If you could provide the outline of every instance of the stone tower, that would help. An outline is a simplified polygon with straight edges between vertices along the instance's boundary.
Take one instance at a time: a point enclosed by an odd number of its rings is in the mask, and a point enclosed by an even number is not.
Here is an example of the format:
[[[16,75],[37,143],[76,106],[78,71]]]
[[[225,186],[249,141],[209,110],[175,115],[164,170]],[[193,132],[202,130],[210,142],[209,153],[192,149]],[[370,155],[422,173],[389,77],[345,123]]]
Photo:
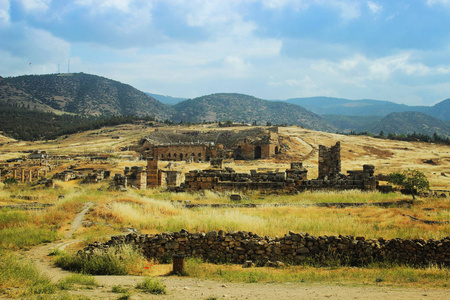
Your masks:
[[[319,147],[319,172],[318,179],[332,179],[338,177],[339,173],[341,173],[341,169],[340,146],[340,142],[337,142],[334,146],[328,147],[321,145]]]

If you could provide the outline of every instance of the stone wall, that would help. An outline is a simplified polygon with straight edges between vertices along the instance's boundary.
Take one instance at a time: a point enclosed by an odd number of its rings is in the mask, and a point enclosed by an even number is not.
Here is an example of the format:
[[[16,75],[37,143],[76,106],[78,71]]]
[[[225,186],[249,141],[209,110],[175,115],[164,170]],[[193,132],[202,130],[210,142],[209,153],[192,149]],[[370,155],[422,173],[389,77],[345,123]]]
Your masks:
[[[147,185],[147,173],[144,169],[143,167],[134,166],[130,168],[128,167],[125,168],[124,175],[127,179],[127,183],[128,185],[137,189],[146,189]]]
[[[374,167],[371,165],[364,165],[362,170],[352,171],[348,171],[348,176],[341,174],[337,177],[330,179],[323,179],[307,180],[307,171],[302,165],[302,163],[292,163],[291,168],[283,172],[258,172],[252,169],[250,174],[246,173],[236,173],[232,168],[216,169],[209,169],[201,171],[195,170],[185,174],[185,182],[181,186],[180,190],[192,191],[205,190],[225,191],[234,190],[240,191],[257,190],[264,192],[275,193],[291,193],[307,191],[324,190],[349,190],[353,189],[364,190],[375,190],[380,187],[374,176]]]
[[[164,185],[169,187],[174,186],[180,186],[181,182],[181,171],[169,170],[170,171],[163,170],[165,171],[161,171],[163,175],[163,183],[166,184]]]
[[[450,236],[439,240],[429,240],[417,239],[407,240],[398,238],[389,240],[381,239],[367,239],[363,237],[343,236],[321,236],[317,237],[307,234],[290,232],[282,237],[264,237],[254,233],[242,231],[234,232],[217,231],[190,233],[184,229],[179,232],[144,235],[133,233],[126,236],[115,236],[109,241],[103,244],[97,242],[86,247],[83,251],[87,253],[92,253],[96,250],[122,244],[133,244],[141,248],[145,256],[149,259],[165,260],[175,254],[182,254],[191,257],[198,257],[215,262],[229,262],[241,264],[249,260],[263,265],[270,261],[279,261],[287,263],[298,264],[304,261],[313,259],[320,263],[329,259],[339,259],[342,264],[361,266],[376,261],[396,262],[413,266],[425,266],[431,264],[450,267]]]

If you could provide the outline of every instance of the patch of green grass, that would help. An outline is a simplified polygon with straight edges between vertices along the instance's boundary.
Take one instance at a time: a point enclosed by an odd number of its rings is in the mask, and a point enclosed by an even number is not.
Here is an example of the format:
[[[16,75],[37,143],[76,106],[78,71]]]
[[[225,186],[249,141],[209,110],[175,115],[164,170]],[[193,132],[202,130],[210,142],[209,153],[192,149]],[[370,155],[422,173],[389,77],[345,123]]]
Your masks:
[[[124,275],[136,273],[135,269],[142,270],[146,261],[141,252],[128,245],[117,247],[112,247],[105,251],[100,250],[91,255],[85,254],[75,255],[77,254],[58,253],[55,261],[56,265],[64,269],[86,274],[99,275]]]
[[[115,293],[126,293],[130,290],[127,288],[123,287],[119,285],[114,286],[112,288],[112,292]]]
[[[117,285],[112,287],[112,292],[114,293],[118,293],[123,294],[116,299],[118,300],[126,300],[131,299],[131,294],[128,288],[123,287],[119,285]]]
[[[71,289],[74,285],[83,286],[87,288],[97,287],[98,285],[94,277],[88,275],[82,274],[73,274],[59,281],[57,285],[59,289],[66,290]]]
[[[127,300],[131,299],[131,294],[125,293],[127,294],[124,294],[117,298],[117,300]]]
[[[261,283],[271,282],[275,283],[296,282],[346,284],[360,284],[389,285],[407,287],[448,288],[448,281],[450,277],[450,270],[447,268],[440,268],[436,266],[432,266],[424,268],[415,268],[393,264],[383,264],[375,263],[363,268],[341,266],[323,267],[318,267],[306,264],[299,266],[288,266],[284,268],[261,267],[251,268],[243,268],[239,265],[219,265],[204,263],[198,259],[187,259],[186,264],[186,269],[189,273],[191,277],[197,278],[214,279],[232,282]]]
[[[151,277],[146,277],[143,282],[137,284],[135,288],[143,290],[145,292],[157,295],[160,294],[166,294],[166,286],[157,280],[149,278]]]
[[[58,239],[58,233],[50,228],[46,227],[42,228],[38,228],[31,225],[32,224],[27,224],[26,226],[20,227],[5,228],[0,231],[0,249],[21,249],[36,245],[53,241]]]
[[[30,262],[13,253],[1,252],[0,255],[0,294],[5,294],[9,296],[21,296],[21,297],[39,294],[53,294],[56,290],[56,286],[46,277],[39,273],[36,267]]]
[[[0,229],[14,227],[25,223],[30,220],[30,215],[27,213],[21,211],[17,211],[13,210],[3,209],[0,213]]]
[[[84,296],[76,295],[72,295],[65,293],[61,294],[60,292],[59,294],[51,295],[39,295],[32,299],[41,300],[90,300],[91,298]]]

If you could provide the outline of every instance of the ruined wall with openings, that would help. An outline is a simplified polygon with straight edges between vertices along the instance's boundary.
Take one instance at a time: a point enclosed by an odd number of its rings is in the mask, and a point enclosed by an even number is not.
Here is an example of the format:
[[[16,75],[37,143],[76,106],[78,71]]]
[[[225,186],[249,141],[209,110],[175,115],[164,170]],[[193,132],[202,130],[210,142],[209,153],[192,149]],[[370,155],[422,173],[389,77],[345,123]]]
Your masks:
[[[173,144],[171,145],[159,145],[151,147],[149,151],[149,156],[162,160],[173,161],[181,161],[190,159],[195,161],[199,160],[204,161],[208,161],[212,154],[213,149],[209,146],[204,144]]]

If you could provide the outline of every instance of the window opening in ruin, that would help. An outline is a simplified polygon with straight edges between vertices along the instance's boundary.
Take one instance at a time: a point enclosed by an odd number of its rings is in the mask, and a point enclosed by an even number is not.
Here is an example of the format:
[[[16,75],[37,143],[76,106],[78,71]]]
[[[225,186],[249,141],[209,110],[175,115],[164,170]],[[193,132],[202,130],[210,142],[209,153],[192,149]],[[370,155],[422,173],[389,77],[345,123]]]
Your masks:
[[[183,154],[181,152],[180,154],[180,160],[184,159],[183,158]]]
[[[254,159],[260,159],[262,155],[262,151],[260,146],[256,146],[255,149]]]
[[[195,155],[196,154],[192,153],[191,156],[194,157]]]
[[[275,148],[275,154],[278,154],[279,153],[279,149],[277,145]]]
[[[168,157],[169,158],[171,158],[171,154],[169,152]]]
[[[178,158],[177,157],[177,154],[175,152],[173,155],[174,159]]]
[[[198,157],[201,157],[201,153],[198,153]]]

